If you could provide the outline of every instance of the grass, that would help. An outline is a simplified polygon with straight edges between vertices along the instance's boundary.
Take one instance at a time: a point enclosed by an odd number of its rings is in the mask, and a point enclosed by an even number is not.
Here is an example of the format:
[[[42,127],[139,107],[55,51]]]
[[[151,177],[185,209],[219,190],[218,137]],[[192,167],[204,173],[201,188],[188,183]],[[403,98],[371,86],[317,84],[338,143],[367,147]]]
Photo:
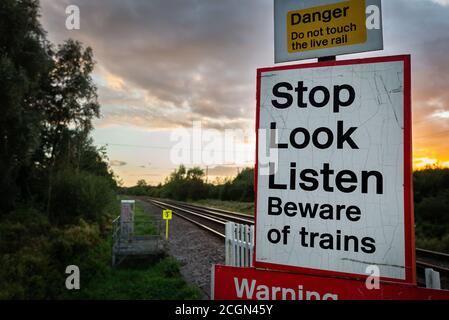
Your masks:
[[[130,299],[137,300],[172,300],[201,299],[201,293],[199,289],[186,283],[180,273],[179,264],[173,257],[160,257],[151,261],[147,259],[134,260],[115,268],[111,268],[111,259],[112,241],[110,236],[90,252],[83,262],[89,268],[80,270],[81,276],[81,289],[76,291],[68,291],[66,299],[99,299],[126,300]],[[135,219],[144,220],[149,223],[142,225],[136,232],[144,234],[152,233],[156,235],[158,230],[140,205],[136,203]]]
[[[225,201],[224,201],[212,199],[207,199],[205,200],[200,200],[192,202],[192,203],[216,208],[226,210],[243,213],[252,216],[254,215],[254,203],[252,202]]]
[[[157,227],[157,222],[150,215],[146,213],[139,203],[136,203],[134,220],[135,222],[134,226],[135,228],[134,230],[136,235],[155,235],[159,234],[159,231]]]

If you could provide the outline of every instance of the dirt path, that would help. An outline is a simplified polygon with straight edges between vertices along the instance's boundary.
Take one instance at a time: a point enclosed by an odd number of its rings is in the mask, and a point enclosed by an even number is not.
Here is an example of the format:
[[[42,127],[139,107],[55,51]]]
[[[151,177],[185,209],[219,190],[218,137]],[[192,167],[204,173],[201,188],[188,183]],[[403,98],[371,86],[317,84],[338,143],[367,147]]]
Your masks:
[[[212,264],[224,264],[225,260],[224,249],[224,241],[215,237],[191,223],[173,214],[173,218],[169,224],[169,254],[177,259],[181,265],[181,274],[188,283],[198,286],[202,290],[204,299],[210,299],[210,286],[211,270]],[[148,213],[159,218],[162,214],[162,209],[151,204],[151,203],[141,200],[136,197],[136,199]]]

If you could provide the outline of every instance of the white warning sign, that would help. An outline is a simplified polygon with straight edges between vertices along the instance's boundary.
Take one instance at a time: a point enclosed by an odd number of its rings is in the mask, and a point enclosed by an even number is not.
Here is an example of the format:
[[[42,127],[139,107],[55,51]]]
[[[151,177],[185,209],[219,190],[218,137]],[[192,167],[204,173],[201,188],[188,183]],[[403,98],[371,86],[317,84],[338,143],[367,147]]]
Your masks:
[[[410,65],[408,55],[260,69],[258,71],[258,135],[257,180],[256,247],[256,266],[280,269],[339,274],[356,277],[367,276],[367,267],[377,265],[382,278],[414,283],[412,198],[411,191]]]

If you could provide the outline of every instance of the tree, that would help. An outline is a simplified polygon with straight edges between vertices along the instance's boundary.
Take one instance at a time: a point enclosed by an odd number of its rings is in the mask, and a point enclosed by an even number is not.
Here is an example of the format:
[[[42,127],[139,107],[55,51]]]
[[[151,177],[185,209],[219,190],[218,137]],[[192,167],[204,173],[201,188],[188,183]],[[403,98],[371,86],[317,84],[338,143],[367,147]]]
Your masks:
[[[18,183],[18,177],[22,169],[29,165],[33,154],[39,146],[39,133],[42,123],[42,111],[40,107],[41,84],[48,74],[50,67],[49,46],[45,38],[45,34],[38,20],[39,3],[35,0],[1,0],[0,6],[0,102],[2,114],[0,118],[0,199],[0,211],[4,212],[13,209],[20,192],[20,187]]]
[[[203,169],[202,169],[198,167],[193,167],[195,168],[188,169],[186,174],[186,178],[192,180],[196,180],[198,181],[203,179],[205,174]]]
[[[113,174],[108,166],[105,151],[94,146],[90,137],[93,118],[99,117],[99,107],[96,88],[91,77],[94,65],[92,50],[73,40],[68,40],[55,48],[46,40],[45,33],[38,20],[39,2],[35,0],[1,0],[0,5],[0,92],[0,103],[2,114],[0,120],[0,212],[8,212],[13,210],[17,200],[23,201],[36,200],[42,203],[46,203],[47,213],[50,212],[54,174],[61,170],[75,174],[83,171],[106,178],[111,186],[115,186]]]
[[[137,187],[147,187],[147,184],[145,180],[143,179],[141,179],[137,181]]]
[[[84,49],[78,41],[68,40],[60,46],[52,55],[53,61],[52,68],[47,81],[44,85],[44,95],[42,101],[45,117],[43,129],[41,133],[42,139],[41,152],[40,150],[41,161],[48,172],[47,211],[49,213],[52,197],[52,181],[56,163],[60,166],[65,165],[73,159],[72,148],[85,144],[92,129],[92,119],[99,116],[99,105],[97,99],[97,89],[90,75],[94,68],[93,54],[91,48]],[[78,154],[82,151],[78,150]]]
[[[46,119],[43,134],[43,148],[45,153],[49,154],[48,160],[51,162],[65,152],[61,147],[64,136],[68,134],[68,131],[73,131],[82,136],[87,137],[92,128],[92,119],[99,116],[99,105],[97,99],[97,89],[93,82],[91,75],[94,65],[92,49],[88,47],[84,49],[79,41],[68,40],[58,47],[57,51],[53,53],[53,65],[44,89],[45,93],[43,104]]]

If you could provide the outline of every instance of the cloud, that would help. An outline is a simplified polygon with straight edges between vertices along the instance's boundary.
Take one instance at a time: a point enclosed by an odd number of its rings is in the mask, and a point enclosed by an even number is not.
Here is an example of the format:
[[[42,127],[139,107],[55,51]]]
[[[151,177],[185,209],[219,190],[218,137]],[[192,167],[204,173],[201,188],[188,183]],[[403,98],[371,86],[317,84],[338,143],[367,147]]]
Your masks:
[[[438,111],[434,113],[431,115],[434,117],[445,119],[449,119],[449,111]]]
[[[440,5],[446,6],[449,5],[449,0],[430,0]]]
[[[101,1],[83,0],[55,1],[43,0],[43,19],[52,39],[59,42],[68,37],[74,37],[93,47],[96,58],[106,80],[104,86],[100,87],[100,100],[103,105],[104,122],[116,122],[121,116],[123,121],[150,128],[189,126],[192,121],[202,119],[206,125],[219,128],[234,126],[247,127],[255,114],[254,94],[255,88],[255,70],[262,62],[269,63],[272,59],[272,25],[271,0],[253,0],[247,1],[231,0],[225,1],[213,0],[209,1],[191,0],[156,1],[136,0],[127,1],[117,0]],[[81,30],[69,31],[62,28],[65,17],[64,10],[67,4],[79,5],[81,17]]]
[[[115,166],[120,167],[127,165],[127,162],[122,161],[118,160],[111,160],[110,163],[111,166]]]
[[[169,1],[163,0],[110,0],[106,2],[101,0],[42,0],[44,25],[53,41],[59,42],[71,36],[93,47],[97,65],[96,74],[103,117],[99,125],[127,124],[152,129],[183,127],[191,127],[193,121],[201,120],[204,127],[223,128],[253,128],[255,112],[255,68],[273,64],[273,37],[272,0],[173,0]],[[445,105],[449,99],[449,65],[446,60],[449,49],[449,10],[448,1],[426,0],[383,0],[385,51],[361,54],[363,56],[411,53],[412,57],[413,101],[414,119],[420,121],[415,127],[416,136],[424,136],[449,128],[449,122],[429,116],[442,110],[434,101],[441,101]],[[81,19],[81,30],[69,31],[65,29],[65,6],[75,4],[80,7]],[[434,136],[435,140],[442,140],[442,136]],[[418,145],[429,140],[417,140]],[[343,59],[355,57],[347,55]]]

